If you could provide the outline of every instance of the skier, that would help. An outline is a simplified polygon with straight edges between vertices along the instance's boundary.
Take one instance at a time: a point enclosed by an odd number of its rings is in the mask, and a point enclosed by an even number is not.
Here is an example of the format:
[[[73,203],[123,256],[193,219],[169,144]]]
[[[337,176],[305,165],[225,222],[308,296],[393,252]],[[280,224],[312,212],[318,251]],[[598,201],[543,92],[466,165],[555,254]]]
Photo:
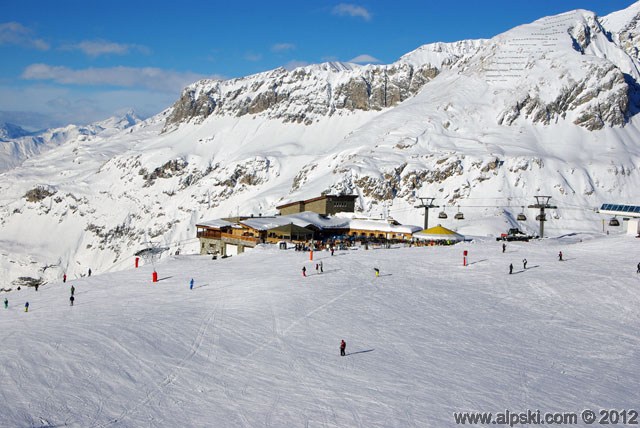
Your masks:
[[[63,275],[63,283],[66,283],[67,277],[66,273],[64,274]]]
[[[320,273],[324,272],[323,271],[323,263],[321,260],[319,264],[320,269]],[[639,265],[640,267],[640,264]]]
[[[6,310],[8,307],[8,300],[6,297],[4,300],[4,306]]]
[[[193,289],[194,281],[193,277],[192,279],[191,277],[190,284],[190,289]]]
[[[502,246],[502,252],[504,253],[506,250],[506,243],[503,243]]]
[[[637,273],[640,273],[640,263],[639,261],[637,268]]]
[[[330,250],[331,254],[332,257],[334,254],[334,247],[332,246]]]
[[[25,304],[25,312],[28,312],[29,304],[28,300]]]
[[[316,272],[317,274],[319,271],[319,265],[317,262],[315,266]]]
[[[512,274],[513,270],[513,264],[510,264],[509,269],[509,274]]]
[[[563,255],[561,250],[558,255],[559,259],[559,261],[563,261]]]
[[[341,340],[340,349],[340,354],[341,356],[345,356],[347,354],[345,353],[346,347],[346,342],[343,340]]]
[[[70,301],[70,306],[73,306],[74,305],[74,301],[75,299],[73,295],[72,296],[71,295],[69,299]]]
[[[523,260],[523,267],[526,271],[527,262],[526,258],[524,259]]]
[[[376,278],[377,277],[379,277],[379,270],[378,268],[374,268]]]
[[[37,293],[39,285],[39,284],[35,284],[35,290]]]
[[[71,289],[71,296],[73,296],[75,291],[75,288],[72,284]]]
[[[303,265],[302,272],[303,277],[306,277],[306,267],[304,266]]]
[[[90,277],[92,272],[90,267],[88,270],[88,277]]]

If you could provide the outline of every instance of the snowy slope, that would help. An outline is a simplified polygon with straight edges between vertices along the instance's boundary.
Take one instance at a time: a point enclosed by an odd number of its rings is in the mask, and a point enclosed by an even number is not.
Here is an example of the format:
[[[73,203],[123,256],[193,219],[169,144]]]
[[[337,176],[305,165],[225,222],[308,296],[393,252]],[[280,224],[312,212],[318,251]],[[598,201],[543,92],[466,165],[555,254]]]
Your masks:
[[[637,238],[579,234],[529,243],[509,243],[505,254],[493,239],[454,246],[337,251],[335,257],[320,251],[310,263],[307,253],[261,248],[221,261],[202,256],[177,256],[156,265],[161,281],[151,284],[152,266],[77,279],[6,293],[10,309],[0,309],[0,416],[0,426],[139,427],[260,427],[443,427],[454,426],[453,411],[505,411],[580,412],[585,409],[638,409],[640,372],[638,355],[640,320],[638,312]],[[348,357],[338,356],[339,340],[346,339]],[[74,308],[68,302],[70,285],[77,289]],[[462,250],[469,250],[469,266],[462,267]],[[316,274],[313,263],[322,260],[325,273]],[[303,278],[299,271],[305,264],[311,276]],[[22,311],[25,300],[30,302],[29,314]],[[193,291],[187,287],[191,276],[196,281]],[[559,250],[563,251],[565,262],[556,261]],[[528,269],[522,270],[521,259],[528,258]],[[514,263],[514,275],[508,275],[508,263]],[[374,277],[373,266],[382,270],[379,278]]]
[[[442,225],[467,235],[494,236],[513,226],[537,234],[536,212],[523,208],[535,202],[534,195],[550,195],[558,210],[551,212],[544,231],[553,237],[576,231],[602,231],[602,217],[593,211],[604,202],[638,204],[640,150],[638,60],[621,40],[636,34],[637,7],[600,19],[591,12],[579,10],[537,20],[489,39],[423,46],[389,65],[375,66],[335,63],[317,64],[290,71],[279,69],[228,81],[201,81],[187,87],[175,104],[153,118],[121,131],[71,139],[0,174],[0,289],[22,275],[55,282],[64,272],[78,276],[91,267],[99,271],[122,269],[129,257],[152,241],[176,251],[195,250],[195,223],[231,215],[275,214],[277,205],[330,192],[358,194],[357,213],[378,217],[386,213],[404,224],[423,225],[423,211],[415,208],[418,196],[431,196],[447,213],[464,212],[466,220],[454,221],[451,215]],[[517,223],[514,217],[524,209],[529,220]]]

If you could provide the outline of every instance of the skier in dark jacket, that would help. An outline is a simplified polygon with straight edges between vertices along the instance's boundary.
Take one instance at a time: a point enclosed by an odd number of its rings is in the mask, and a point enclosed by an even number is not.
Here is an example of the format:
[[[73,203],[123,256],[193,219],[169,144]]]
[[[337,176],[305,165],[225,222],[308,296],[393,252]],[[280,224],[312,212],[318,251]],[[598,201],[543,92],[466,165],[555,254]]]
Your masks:
[[[640,263],[638,263],[637,268],[637,273],[640,273]]]
[[[4,306],[6,310],[8,307],[8,300],[6,297],[4,300]]]
[[[193,289],[194,281],[193,277],[192,279],[191,277],[190,284],[190,289]]]
[[[341,356],[345,356],[347,354],[345,353],[346,347],[346,342],[343,340],[341,340],[340,349],[340,354]]]
[[[506,243],[503,243],[502,246],[502,252],[504,253],[506,250]]]
[[[74,305],[74,301],[75,299],[73,295],[72,296],[71,295],[69,299],[70,303],[70,306],[73,306]]]
[[[92,272],[90,267],[88,270],[88,277],[90,277]]]
[[[70,290],[71,292],[71,296],[73,296],[75,291],[75,287],[72,285]]]
[[[28,300],[25,304],[25,312],[28,312],[29,304]]]
[[[526,258],[524,259],[523,260],[523,267],[526,271],[527,262]]]
[[[303,277],[306,277],[306,267],[304,266],[303,265],[302,272]]]
[[[513,272],[513,264],[510,264],[509,269],[509,274],[512,274]]]
[[[563,261],[563,255],[561,250],[558,255],[559,259],[559,261]]]

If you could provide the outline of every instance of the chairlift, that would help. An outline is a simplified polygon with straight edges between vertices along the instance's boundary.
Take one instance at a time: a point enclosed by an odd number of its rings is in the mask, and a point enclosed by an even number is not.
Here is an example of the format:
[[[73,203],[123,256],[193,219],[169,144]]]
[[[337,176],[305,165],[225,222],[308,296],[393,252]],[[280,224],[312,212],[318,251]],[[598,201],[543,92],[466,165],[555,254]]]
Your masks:
[[[446,207],[442,209],[444,210],[440,212],[438,216],[439,219],[447,219],[448,217],[448,216],[445,211]]]
[[[609,226],[620,226],[620,223],[616,217],[612,217],[609,222]]]
[[[517,215],[517,221],[526,221],[527,219],[526,215],[524,213],[524,206],[522,207],[523,211]]]
[[[546,221],[546,214],[539,214],[536,216],[536,220],[539,221]]]
[[[458,212],[456,213],[454,217],[456,220],[460,220],[464,219],[464,216],[462,212],[460,212],[460,208],[458,205]]]

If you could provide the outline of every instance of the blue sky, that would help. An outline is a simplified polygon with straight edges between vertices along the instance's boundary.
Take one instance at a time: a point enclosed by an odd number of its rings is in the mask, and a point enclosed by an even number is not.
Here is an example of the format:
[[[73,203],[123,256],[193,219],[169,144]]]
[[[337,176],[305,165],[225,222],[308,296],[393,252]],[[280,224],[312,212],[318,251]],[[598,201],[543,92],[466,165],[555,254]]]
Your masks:
[[[173,104],[185,85],[203,77],[229,78],[247,75],[281,66],[290,67],[328,61],[348,61],[364,63],[389,63],[423,44],[440,41],[448,42],[476,38],[488,38],[514,27],[542,17],[580,8],[594,11],[600,16],[628,7],[634,0],[504,0],[443,2],[430,0],[409,0],[354,2],[309,0],[255,1],[234,1],[157,0],[152,2],[111,0],[107,2],[64,0],[23,0],[3,2],[0,19],[0,119],[31,128],[97,121],[132,108],[145,118]]]

